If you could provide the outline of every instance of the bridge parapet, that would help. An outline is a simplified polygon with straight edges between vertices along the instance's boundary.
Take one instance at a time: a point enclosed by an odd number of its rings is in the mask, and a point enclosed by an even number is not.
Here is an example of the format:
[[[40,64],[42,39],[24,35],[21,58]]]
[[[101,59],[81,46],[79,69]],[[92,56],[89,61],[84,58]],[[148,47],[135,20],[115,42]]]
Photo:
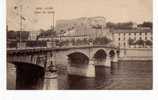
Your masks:
[[[14,62],[19,63],[25,63],[37,65],[44,68],[45,67],[49,66],[51,63],[53,59],[52,56],[52,50],[51,50],[47,48],[41,48],[43,49],[39,48],[34,49],[30,48],[32,49],[25,49],[11,50],[7,50],[7,61],[9,62],[16,63]]]
[[[39,56],[33,55],[35,56],[27,55],[23,56],[25,55],[21,56],[9,56],[7,57],[7,61],[13,63],[26,63],[36,65],[44,68],[45,66],[46,61],[46,57],[44,56]]]

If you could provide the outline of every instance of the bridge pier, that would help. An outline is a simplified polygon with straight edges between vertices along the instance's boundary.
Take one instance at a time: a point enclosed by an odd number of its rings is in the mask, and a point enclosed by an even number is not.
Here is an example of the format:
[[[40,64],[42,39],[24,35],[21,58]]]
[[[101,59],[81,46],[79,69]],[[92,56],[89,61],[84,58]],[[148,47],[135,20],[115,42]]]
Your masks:
[[[86,77],[95,77],[95,69],[94,60],[90,60],[88,66],[86,73]]]
[[[44,77],[43,91],[44,90],[57,90],[58,88],[58,81],[56,77],[58,77],[54,74],[57,74],[49,71],[46,71]]]
[[[104,70],[103,73],[105,76],[105,80],[106,78],[107,83],[110,82],[111,74],[111,66],[112,68],[111,64],[112,66],[111,61],[112,61],[109,55],[108,56],[107,54],[106,59],[99,59],[101,60],[97,59],[96,60],[95,66],[98,67],[103,67],[102,71],[103,70]],[[97,73],[97,72],[96,71],[96,73]],[[97,76],[96,75],[96,77],[97,77]],[[104,76],[103,75],[103,77],[104,77]]]
[[[109,55],[107,55],[105,63],[105,66],[110,67],[111,67],[111,59]]]
[[[9,63],[7,65],[7,89],[12,90],[16,89],[16,67],[13,65]]]
[[[71,75],[77,75],[87,77],[95,77],[95,70],[94,61],[92,60],[90,60],[88,64],[89,65],[84,65],[78,66],[73,64],[72,66],[71,63],[72,62],[69,62],[68,69],[68,73]]]
[[[116,52],[113,58],[112,56],[112,62],[118,62],[118,54]]]
[[[110,59],[112,59],[111,64],[111,73],[114,74],[118,71],[118,54],[115,50],[115,55]]]

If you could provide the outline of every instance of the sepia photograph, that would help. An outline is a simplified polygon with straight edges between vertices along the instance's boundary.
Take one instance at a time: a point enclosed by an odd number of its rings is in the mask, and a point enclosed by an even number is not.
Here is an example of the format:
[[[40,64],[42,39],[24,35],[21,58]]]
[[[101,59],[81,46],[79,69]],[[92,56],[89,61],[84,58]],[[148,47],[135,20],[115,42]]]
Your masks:
[[[152,90],[153,88],[153,0],[6,0],[6,54],[6,89],[9,90]]]

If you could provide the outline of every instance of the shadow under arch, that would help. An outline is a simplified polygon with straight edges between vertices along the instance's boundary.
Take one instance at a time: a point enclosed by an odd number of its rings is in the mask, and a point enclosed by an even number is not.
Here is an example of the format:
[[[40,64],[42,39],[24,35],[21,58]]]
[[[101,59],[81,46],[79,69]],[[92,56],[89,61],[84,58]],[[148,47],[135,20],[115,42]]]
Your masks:
[[[79,67],[78,65],[88,65],[89,61],[89,60],[88,56],[80,52],[76,52],[72,53],[66,56],[68,56],[69,64],[72,65],[70,66],[75,65]]]
[[[98,60],[102,59],[106,59],[107,55],[105,51],[106,50],[101,49],[99,50],[94,54],[93,58],[96,59],[100,59]]]
[[[110,50],[109,55],[112,59],[115,55],[116,55],[114,50]]]
[[[28,90],[41,89],[43,88],[44,72],[44,68],[40,66],[33,64],[21,62],[10,62],[15,65],[16,71],[16,89],[21,90]]]

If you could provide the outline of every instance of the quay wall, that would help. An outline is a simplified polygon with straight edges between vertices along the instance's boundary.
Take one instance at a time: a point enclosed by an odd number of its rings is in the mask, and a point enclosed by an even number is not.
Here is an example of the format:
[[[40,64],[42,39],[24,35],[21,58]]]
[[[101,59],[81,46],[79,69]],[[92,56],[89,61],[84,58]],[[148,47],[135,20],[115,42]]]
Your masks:
[[[120,60],[152,60],[153,58],[153,53],[152,48],[128,48],[124,49],[120,49],[119,61]]]

